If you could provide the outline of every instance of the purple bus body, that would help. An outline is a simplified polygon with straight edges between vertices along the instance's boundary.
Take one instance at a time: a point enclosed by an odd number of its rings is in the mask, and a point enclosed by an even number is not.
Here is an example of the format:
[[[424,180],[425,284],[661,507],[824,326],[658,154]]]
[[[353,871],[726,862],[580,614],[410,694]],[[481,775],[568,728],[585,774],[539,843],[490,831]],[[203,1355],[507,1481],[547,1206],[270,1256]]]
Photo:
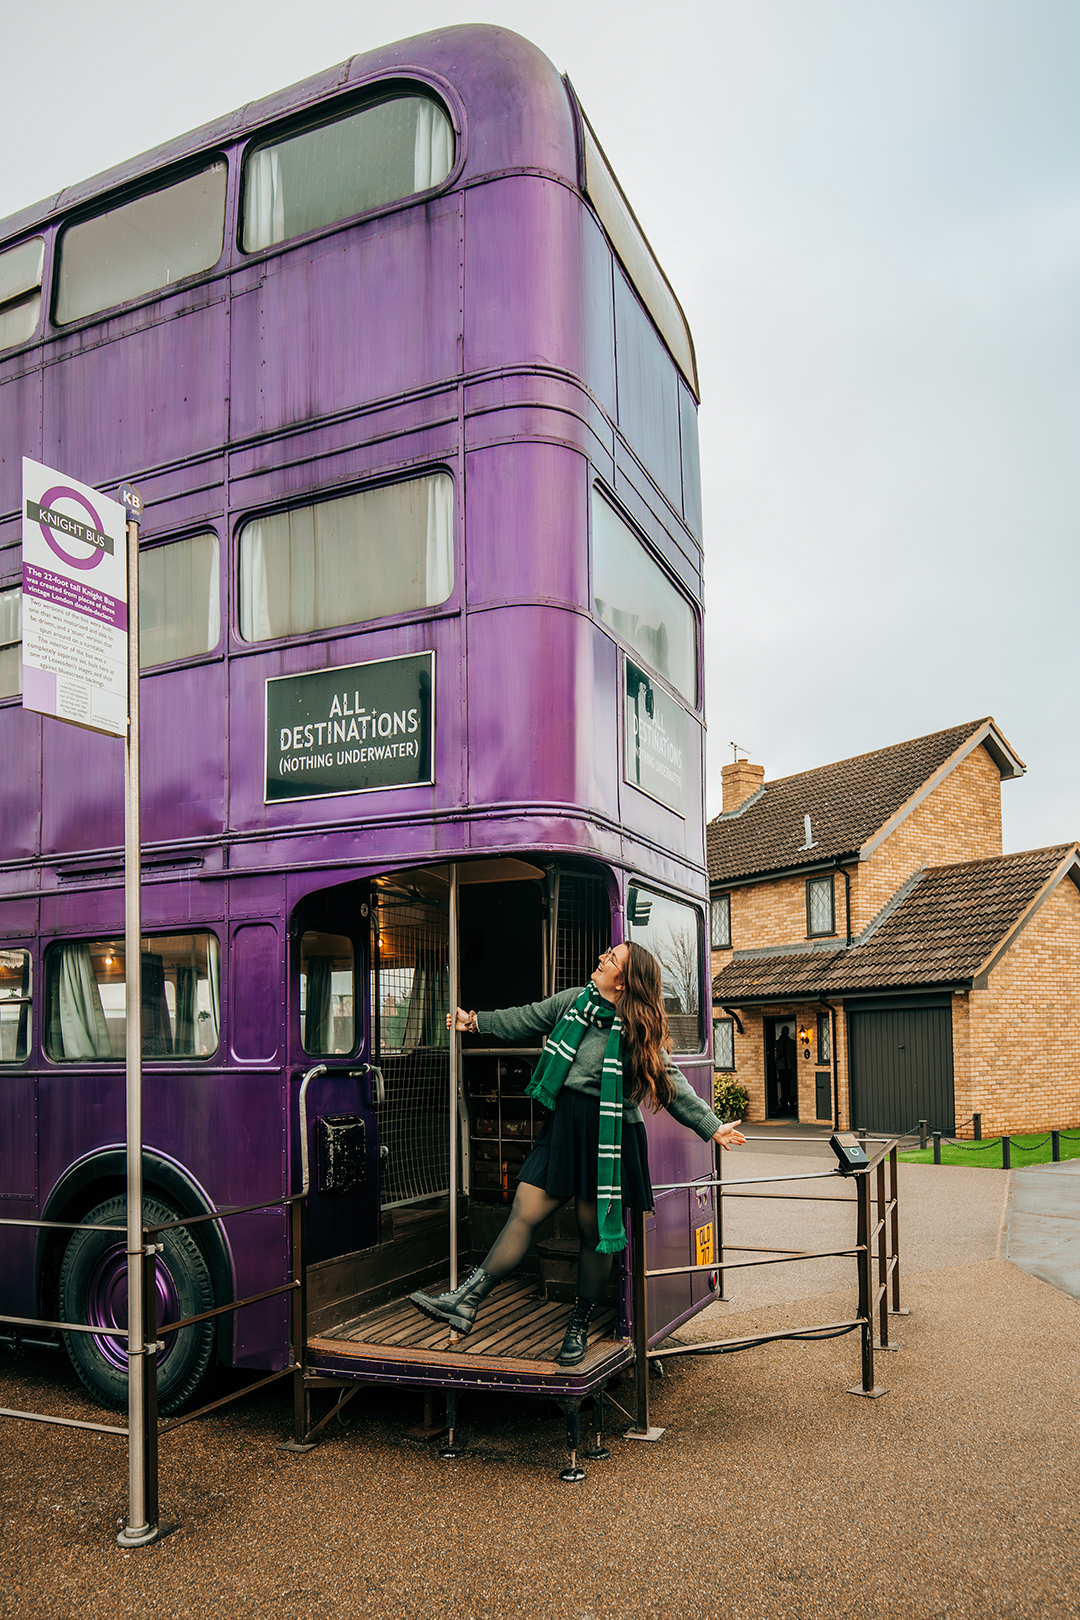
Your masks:
[[[687,813],[681,816],[623,779],[621,649],[593,615],[589,576],[589,487],[600,478],[695,605],[703,594],[693,397],[637,299],[580,189],[575,106],[551,64],[527,42],[501,29],[463,26],[389,46],[266,99],[0,223],[3,244],[43,235],[47,290],[60,226],[125,185],[205,153],[228,159],[227,221],[235,222],[243,149],[256,132],[390,77],[430,86],[458,124],[458,163],[439,193],[249,255],[228,223],[221,261],[204,276],[59,329],[44,318],[34,341],[0,355],[0,587],[19,582],[21,454],[104,489],[133,477],[146,501],[143,543],[213,528],[221,538],[221,640],[215,652],[142,677],[143,931],[213,929],[221,941],[222,1046],[209,1062],[146,1062],[143,1131],[148,1152],[213,1206],[269,1199],[298,1183],[296,1093],[305,1058],[286,982],[289,919],[304,896],[393,868],[512,852],[592,857],[614,875],[623,914],[629,873],[675,896],[705,902],[701,704],[686,711]],[[34,950],[35,990],[30,1060],[0,1067],[0,1212],[15,1217],[58,1211],[88,1185],[113,1193],[125,1134],[122,1067],[51,1063],[44,1055],[42,955],[50,940],[122,934],[122,751],[113,740],[23,711],[17,700],[0,704],[0,944]],[[236,588],[239,525],[248,514],[410,471],[449,470],[455,486],[455,586],[448,602],[385,621],[254,645],[239,639]],[[435,784],[321,799],[264,803],[264,691],[267,678],[435,650]],[[288,1224],[282,1211],[226,1221],[230,1282],[241,1295],[276,1286],[288,1270]],[[285,1305],[276,1299],[240,1312],[229,1353],[237,1365],[280,1367],[287,1353]],[[654,1182],[708,1175],[711,1151],[665,1116],[648,1121]],[[4,1312],[30,1315],[41,1303],[31,1235],[0,1236]],[[660,1200],[651,1265],[686,1264],[693,1199]],[[703,1279],[672,1278],[652,1284],[650,1318],[665,1332],[711,1297]],[[342,1245],[330,1213],[312,1206],[312,1258]],[[711,1069],[705,1052],[685,1066],[701,1095],[709,1095]],[[313,1087],[312,1108],[341,1106],[326,1080]],[[370,1190],[352,1213],[378,1226]]]

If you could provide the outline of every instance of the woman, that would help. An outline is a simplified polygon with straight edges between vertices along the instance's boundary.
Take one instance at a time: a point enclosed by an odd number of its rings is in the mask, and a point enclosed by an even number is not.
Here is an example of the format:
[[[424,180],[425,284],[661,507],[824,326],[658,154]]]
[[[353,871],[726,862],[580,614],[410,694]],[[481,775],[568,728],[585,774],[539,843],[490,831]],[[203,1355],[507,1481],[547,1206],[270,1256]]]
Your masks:
[[[653,1204],[640,1102],[656,1111],[662,1106],[704,1140],[714,1140],[726,1149],[746,1141],[735,1125],[724,1125],[693,1090],[668,1057],[672,1045],[663,1004],[661,968],[656,958],[641,945],[623,942],[603,953],[588,985],[521,1008],[479,1013],[456,1009],[456,1029],[518,1042],[531,1036],[547,1035],[544,1049],[527,1091],[552,1111],[522,1167],[510,1216],[484,1261],[455,1291],[436,1296],[415,1292],[410,1300],[427,1316],[467,1335],[485,1296],[521,1263],[540,1224],[573,1196],[580,1239],[576,1301],[557,1360],[564,1367],[574,1365],[586,1355],[588,1320],[610,1277],[613,1254],[626,1246],[623,1209],[650,1210]]]

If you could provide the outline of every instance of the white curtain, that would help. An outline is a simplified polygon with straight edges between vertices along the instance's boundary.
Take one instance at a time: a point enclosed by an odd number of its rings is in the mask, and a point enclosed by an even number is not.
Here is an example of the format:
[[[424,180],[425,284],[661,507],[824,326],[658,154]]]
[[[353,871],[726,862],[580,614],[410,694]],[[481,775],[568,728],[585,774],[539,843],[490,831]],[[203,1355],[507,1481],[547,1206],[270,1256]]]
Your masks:
[[[453,164],[453,132],[445,114],[433,102],[418,99],[414,154],[414,191],[421,191],[438,184],[446,178]]]
[[[284,191],[281,180],[278,148],[268,147],[255,153],[248,161],[246,179],[244,244],[250,250],[265,248],[285,238]]]
[[[60,946],[57,974],[57,989],[62,1055],[66,1059],[109,1059],[112,1054],[110,1039],[88,945],[83,942]]]
[[[448,475],[435,475],[428,482],[426,549],[426,605],[436,605],[447,600],[453,589],[453,482]]]
[[[218,1044],[220,1033],[220,969],[218,941],[214,935],[207,935],[207,972],[212,1040],[205,1050],[214,1051]]]
[[[264,524],[260,519],[245,525],[241,538],[240,575],[240,626],[243,639],[254,642],[270,639],[274,633],[271,623]]]

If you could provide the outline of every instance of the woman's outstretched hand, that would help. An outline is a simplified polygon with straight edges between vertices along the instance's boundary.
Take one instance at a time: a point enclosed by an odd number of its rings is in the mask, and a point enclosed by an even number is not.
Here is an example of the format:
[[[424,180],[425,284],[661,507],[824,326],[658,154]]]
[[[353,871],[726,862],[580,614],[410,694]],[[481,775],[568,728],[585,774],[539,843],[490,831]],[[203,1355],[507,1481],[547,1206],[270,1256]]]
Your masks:
[[[453,1026],[458,1033],[478,1033],[477,1016],[475,1011],[466,1011],[459,1007],[456,1011],[455,1021]],[[449,1012],[446,1016],[446,1026],[449,1031],[451,1027],[451,1016]]]
[[[746,1139],[736,1124],[732,1123],[722,1126],[711,1139],[726,1150],[735,1145],[741,1145],[745,1143]]]

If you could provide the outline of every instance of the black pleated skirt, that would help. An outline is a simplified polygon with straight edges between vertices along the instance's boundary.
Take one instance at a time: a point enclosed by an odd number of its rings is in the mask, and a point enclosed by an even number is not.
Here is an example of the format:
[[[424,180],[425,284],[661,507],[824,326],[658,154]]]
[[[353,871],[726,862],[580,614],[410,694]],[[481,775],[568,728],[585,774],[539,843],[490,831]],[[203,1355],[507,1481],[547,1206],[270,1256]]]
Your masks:
[[[551,1196],[561,1198],[580,1197],[592,1203],[597,1200],[600,1099],[565,1086],[560,1091],[555,1112],[548,1113],[539,1134],[518,1175],[518,1180],[541,1188]],[[651,1210],[654,1204],[649,1172],[646,1130],[642,1123],[629,1123],[624,1119],[622,1126],[621,1193],[624,1209]]]

